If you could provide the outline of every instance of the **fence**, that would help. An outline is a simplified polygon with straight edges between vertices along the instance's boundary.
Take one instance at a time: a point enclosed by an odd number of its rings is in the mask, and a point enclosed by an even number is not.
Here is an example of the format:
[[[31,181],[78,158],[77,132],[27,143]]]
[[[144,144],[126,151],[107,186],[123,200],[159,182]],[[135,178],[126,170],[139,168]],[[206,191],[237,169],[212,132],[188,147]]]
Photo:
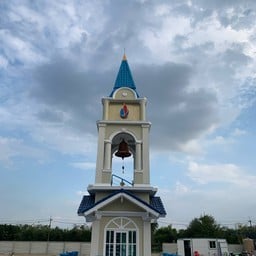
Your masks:
[[[90,256],[90,242],[44,242],[10,241],[0,241],[0,256],[2,255],[6,256],[7,255],[12,255],[12,253],[21,255],[38,256],[52,255],[56,256],[64,252],[69,251],[69,252],[73,251],[77,251],[79,254],[79,256]],[[162,247],[162,251],[175,254],[177,251],[177,243],[163,243]],[[242,252],[242,245],[228,244],[229,251],[237,254]],[[157,256],[162,253],[152,253],[152,256]]]
[[[36,255],[34,254],[49,255],[58,255],[61,253],[68,251],[77,251],[79,252],[79,256],[89,256],[90,254],[90,243],[82,242],[43,242],[11,241],[0,241],[0,254],[7,254],[11,255],[12,253],[17,254]]]

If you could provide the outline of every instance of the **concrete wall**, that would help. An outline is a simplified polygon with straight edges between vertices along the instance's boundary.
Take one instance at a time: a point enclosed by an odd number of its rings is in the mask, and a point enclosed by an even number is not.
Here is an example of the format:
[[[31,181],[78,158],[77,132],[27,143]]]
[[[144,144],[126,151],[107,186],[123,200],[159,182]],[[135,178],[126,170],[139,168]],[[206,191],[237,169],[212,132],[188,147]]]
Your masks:
[[[90,243],[76,242],[48,242],[50,243],[44,242],[33,242],[21,241],[23,242],[17,241],[0,241],[0,256],[11,256],[13,252],[15,256],[15,255],[22,256],[58,256],[60,253],[68,251],[77,251],[79,252],[79,256],[89,256],[90,254]],[[162,254],[160,253],[153,253],[152,256],[159,256]]]
[[[77,251],[79,252],[79,256],[89,256],[90,254],[90,243],[80,242],[38,242],[16,241],[0,241],[0,254],[2,254],[7,255],[12,253],[17,254],[21,254],[28,255],[26,254],[37,255],[58,255],[63,252],[69,251]]]
[[[25,242],[15,241],[0,241],[0,256],[9,256],[12,252],[15,254],[19,254],[19,256],[28,255],[32,256],[58,255],[63,252],[70,251],[78,251],[80,256],[90,256],[90,243],[86,242],[29,242],[23,241]],[[162,247],[162,251],[165,252],[175,254],[177,253],[177,243],[163,243]],[[229,253],[230,251],[236,254],[241,253],[243,249],[243,246],[239,244],[228,244]],[[156,253],[151,256],[156,256],[161,255],[160,253]]]
[[[162,246],[162,251],[167,253],[176,254],[178,250],[177,245],[177,243],[163,243]]]
[[[243,249],[243,245],[241,244],[228,244],[228,247],[229,253],[239,254],[242,253]]]

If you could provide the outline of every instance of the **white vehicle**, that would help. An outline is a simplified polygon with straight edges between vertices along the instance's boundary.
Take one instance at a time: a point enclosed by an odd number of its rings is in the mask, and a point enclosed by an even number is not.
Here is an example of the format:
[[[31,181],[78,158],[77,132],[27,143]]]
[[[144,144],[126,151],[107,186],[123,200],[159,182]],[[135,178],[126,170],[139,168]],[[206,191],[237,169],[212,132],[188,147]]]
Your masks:
[[[177,241],[178,253],[179,256],[228,256],[229,254],[228,249],[228,245],[225,239],[207,238],[189,238],[187,239],[178,239]]]

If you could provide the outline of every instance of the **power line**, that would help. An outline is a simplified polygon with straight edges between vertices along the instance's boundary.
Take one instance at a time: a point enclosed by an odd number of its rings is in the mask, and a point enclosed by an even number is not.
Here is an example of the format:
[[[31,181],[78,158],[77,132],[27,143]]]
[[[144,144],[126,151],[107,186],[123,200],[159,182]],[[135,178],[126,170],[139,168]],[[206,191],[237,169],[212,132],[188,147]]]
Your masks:
[[[29,224],[34,225],[41,224],[45,223],[47,225],[48,222],[48,225],[52,226],[52,223],[57,223],[73,225],[84,225],[85,223],[86,222],[81,222],[77,220],[73,219],[58,218],[54,218],[50,217],[50,219],[19,219],[21,220],[14,219],[16,220],[10,219],[6,219],[4,218],[0,219],[0,224],[13,224],[18,225]]]
[[[0,224],[5,224],[22,225],[26,224],[35,225],[43,224],[47,225],[47,222],[50,227],[51,227],[53,223],[57,224],[68,225],[87,225],[84,221],[80,221],[74,218],[49,217],[51,218],[29,219],[20,219],[22,220],[4,218],[0,218]],[[225,226],[237,228],[238,225],[245,226],[249,223],[250,228],[251,227],[256,224],[256,221],[250,218],[248,219],[250,220],[237,221],[239,220],[234,220],[219,222],[217,221],[218,225]],[[191,221],[170,220],[158,220],[158,224],[159,223],[165,226],[166,225],[170,225],[174,226],[187,228],[189,226],[190,222]]]

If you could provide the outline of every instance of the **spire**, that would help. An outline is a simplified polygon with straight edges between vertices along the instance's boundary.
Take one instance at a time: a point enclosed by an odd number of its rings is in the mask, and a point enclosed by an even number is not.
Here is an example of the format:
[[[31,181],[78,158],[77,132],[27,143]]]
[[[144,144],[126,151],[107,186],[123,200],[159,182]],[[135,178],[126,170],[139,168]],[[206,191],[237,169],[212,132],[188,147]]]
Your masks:
[[[136,86],[133,79],[128,63],[125,53],[124,53],[122,61],[120,66],[119,71],[117,75],[113,90],[112,91],[110,95],[110,97],[112,97],[114,92],[118,89],[122,87],[127,87],[135,91],[138,97],[139,97],[137,92],[136,90]]]

